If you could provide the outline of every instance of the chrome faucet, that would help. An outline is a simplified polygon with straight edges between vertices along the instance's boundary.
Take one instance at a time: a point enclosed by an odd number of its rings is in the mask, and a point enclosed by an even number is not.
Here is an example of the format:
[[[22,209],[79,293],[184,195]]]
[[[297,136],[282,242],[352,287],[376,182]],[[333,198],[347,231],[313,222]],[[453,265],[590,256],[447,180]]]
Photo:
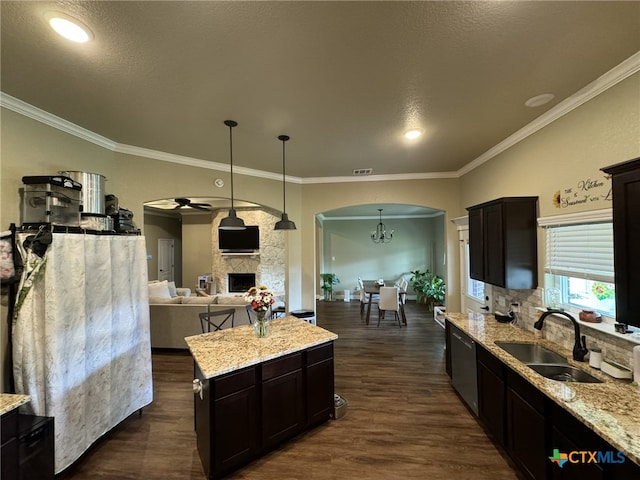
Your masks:
[[[544,319],[548,316],[553,314],[556,315],[562,315],[569,319],[574,324],[575,340],[573,351],[573,358],[574,360],[583,362],[588,350],[586,347],[586,337],[580,334],[580,327],[577,321],[567,312],[559,310],[551,310],[543,313],[534,324],[534,328],[538,330],[542,330]]]

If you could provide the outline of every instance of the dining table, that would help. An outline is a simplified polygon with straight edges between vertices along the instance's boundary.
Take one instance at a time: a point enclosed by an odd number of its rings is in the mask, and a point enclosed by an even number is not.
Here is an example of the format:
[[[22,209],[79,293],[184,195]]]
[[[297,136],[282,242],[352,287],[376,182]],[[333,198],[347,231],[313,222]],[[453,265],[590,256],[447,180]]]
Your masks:
[[[380,284],[376,281],[363,281],[364,291],[367,298],[367,305],[366,324],[368,325],[370,321],[371,306],[373,302],[373,297],[380,294],[380,287],[386,285]],[[406,295],[406,291],[401,289],[398,286],[399,304],[399,309],[402,321],[404,325],[407,325],[406,315],[404,309],[404,302]]]

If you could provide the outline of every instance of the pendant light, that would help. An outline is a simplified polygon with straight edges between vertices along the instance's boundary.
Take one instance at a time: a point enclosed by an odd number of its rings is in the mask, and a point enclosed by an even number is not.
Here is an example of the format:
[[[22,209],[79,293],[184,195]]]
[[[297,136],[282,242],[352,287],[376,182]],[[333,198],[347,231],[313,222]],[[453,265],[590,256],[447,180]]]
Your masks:
[[[386,231],[386,226],[382,223],[381,218],[381,213],[383,209],[378,209],[379,213],[379,222],[377,225],[376,230],[371,233],[371,239],[374,243],[378,244],[383,243],[388,243],[392,240],[394,231],[392,230],[389,232]]]
[[[228,216],[222,219],[219,225],[219,230],[242,230],[246,229],[244,222],[241,218],[237,217],[234,207],[233,171],[233,151],[232,147],[233,143],[232,138],[232,129],[238,125],[234,120],[225,120],[224,124],[229,127],[230,151],[230,177],[231,199],[231,207]]]
[[[293,221],[289,220],[288,216],[286,212],[286,195],[285,190],[286,186],[285,177],[285,143],[291,138],[286,135],[281,135],[277,138],[282,141],[282,161],[283,165],[282,169],[282,173],[283,181],[282,179],[283,189],[283,212],[281,216],[281,220],[275,224],[274,230],[295,230],[296,226]]]

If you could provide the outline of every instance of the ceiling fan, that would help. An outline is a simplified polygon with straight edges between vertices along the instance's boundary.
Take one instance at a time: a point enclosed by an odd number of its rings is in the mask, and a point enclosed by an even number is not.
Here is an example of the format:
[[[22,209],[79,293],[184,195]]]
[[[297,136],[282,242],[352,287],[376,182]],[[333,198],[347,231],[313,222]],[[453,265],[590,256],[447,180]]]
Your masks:
[[[186,207],[202,210],[209,210],[210,204],[206,203],[201,203],[193,202],[187,198],[175,198],[174,200],[178,205],[175,206],[174,209],[180,209]]]

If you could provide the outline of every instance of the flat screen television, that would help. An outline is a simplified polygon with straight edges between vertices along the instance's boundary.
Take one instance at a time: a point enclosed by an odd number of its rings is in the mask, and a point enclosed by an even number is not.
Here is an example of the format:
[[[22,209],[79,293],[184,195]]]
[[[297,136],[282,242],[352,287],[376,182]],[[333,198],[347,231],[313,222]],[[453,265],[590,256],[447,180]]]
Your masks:
[[[259,235],[259,227],[256,225],[247,225],[245,230],[218,230],[219,249],[222,251],[231,252],[249,252],[259,250],[260,246]]]

